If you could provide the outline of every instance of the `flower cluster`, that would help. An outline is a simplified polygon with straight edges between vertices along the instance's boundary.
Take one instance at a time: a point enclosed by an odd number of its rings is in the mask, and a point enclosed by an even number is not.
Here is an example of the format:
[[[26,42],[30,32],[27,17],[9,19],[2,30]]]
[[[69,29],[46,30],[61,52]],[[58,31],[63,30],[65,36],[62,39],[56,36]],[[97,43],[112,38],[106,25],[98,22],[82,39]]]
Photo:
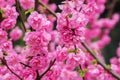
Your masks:
[[[120,47],[118,47],[117,52],[117,57],[113,57],[110,61],[110,65],[106,65],[104,58],[101,54],[101,49],[105,47],[111,40],[109,36],[110,31],[114,28],[119,19],[119,14],[116,13],[109,17],[103,18],[100,17],[101,13],[105,10],[105,6],[106,0],[67,0],[63,1],[61,5],[59,5],[61,12],[53,13],[57,7],[54,3],[49,5],[49,0],[0,0],[0,80],[119,80],[120,78],[119,76],[120,72],[119,68],[120,66]],[[83,42],[86,42],[89,46],[88,48]]]
[[[63,43],[66,44],[73,44],[71,45],[75,44],[74,45],[79,43],[80,40],[84,40],[86,38],[84,37],[85,31],[85,27],[86,25],[89,21],[90,16],[92,16],[97,8],[96,4],[94,3],[96,2],[91,2],[88,4],[84,4],[83,1],[79,1],[75,0],[77,1],[66,1],[64,5],[60,5],[60,9],[62,9],[62,12],[60,13],[58,13],[58,21],[57,21],[58,23],[57,28],[60,33],[61,38]]]

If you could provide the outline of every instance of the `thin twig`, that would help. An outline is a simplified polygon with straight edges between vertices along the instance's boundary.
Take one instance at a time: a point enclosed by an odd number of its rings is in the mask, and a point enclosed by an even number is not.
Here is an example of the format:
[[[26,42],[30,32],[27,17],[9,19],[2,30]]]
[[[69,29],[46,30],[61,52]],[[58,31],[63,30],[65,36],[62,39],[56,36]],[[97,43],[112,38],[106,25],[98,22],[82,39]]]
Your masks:
[[[39,0],[35,0],[35,6],[34,10],[37,11],[38,11],[39,4]]]
[[[111,72],[111,76],[112,75],[119,80],[120,80],[120,75],[119,75],[110,69],[107,68],[107,65],[98,58],[97,55],[94,54],[94,53],[85,42],[82,41],[81,43],[87,50],[97,61],[102,67],[103,65],[103,68],[109,72],[110,74]],[[46,7],[53,15],[57,18],[56,14],[52,11],[41,1],[40,2],[41,5]],[[114,4],[116,3],[115,1]],[[117,1],[118,0],[116,0],[116,1]],[[45,73],[46,73],[46,72],[45,71]],[[44,75],[44,74],[43,73],[43,75]]]
[[[4,57],[2,58],[4,59],[0,58],[2,62],[12,74],[13,74],[21,80],[23,80],[21,77],[12,70],[10,68],[7,63],[6,59]]]
[[[24,32],[26,32],[26,28],[24,22],[24,21],[20,8],[18,0],[14,0],[16,1],[16,7],[19,14],[20,20],[21,18],[22,25]]]
[[[107,69],[107,65],[99,59],[99,58],[90,48],[85,42],[81,41],[82,46],[94,57],[101,66],[113,76],[117,79],[120,80],[120,75],[119,75],[115,72],[112,70],[108,68]]]
[[[40,75],[40,79],[49,71],[54,64],[56,60],[55,58],[54,60],[50,62],[49,67],[44,71],[46,72],[44,72]]]
[[[37,76],[35,80],[40,80],[40,76],[38,70],[36,70],[36,72]]]
[[[25,66],[25,67],[32,68],[32,67],[28,65],[21,62],[19,63]]]
[[[80,70],[82,70],[82,68],[80,64],[79,65]],[[84,79],[86,78],[82,77],[83,80],[86,80]]]
[[[54,12],[46,5],[40,0],[39,3],[43,6],[52,14],[57,18],[56,14],[54,13],[56,12]]]
[[[118,1],[119,0],[113,0],[113,2],[108,6],[110,6],[109,9],[107,16],[109,18],[111,18],[113,13],[114,9],[115,6]]]

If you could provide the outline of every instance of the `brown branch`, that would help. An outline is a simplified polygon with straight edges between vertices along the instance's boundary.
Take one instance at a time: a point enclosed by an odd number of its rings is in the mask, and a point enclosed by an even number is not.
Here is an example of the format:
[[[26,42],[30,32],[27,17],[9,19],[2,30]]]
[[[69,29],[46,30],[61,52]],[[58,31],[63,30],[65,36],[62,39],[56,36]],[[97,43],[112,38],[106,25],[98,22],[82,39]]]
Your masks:
[[[51,14],[57,18],[56,14],[54,13],[56,12],[54,12],[46,5],[40,0],[39,3],[47,9]]]
[[[80,70],[82,70],[82,68],[80,64],[79,65]],[[85,77],[82,77],[83,80],[85,80]]]
[[[16,7],[19,14],[20,19],[22,23],[23,31],[26,32],[26,28],[24,22],[24,21],[20,8],[18,0],[14,0],[16,1]]]
[[[36,70],[36,72],[37,76],[35,80],[40,80],[40,76],[38,70]]]
[[[120,80],[120,75],[119,75],[115,72],[112,70],[108,68],[107,69],[107,65],[99,59],[99,58],[90,48],[85,42],[81,41],[82,46],[94,57],[101,66],[113,76],[117,79]]]
[[[35,6],[34,10],[37,11],[38,11],[39,4],[39,0],[35,0]]]
[[[32,68],[32,67],[28,65],[21,62],[19,63],[25,66],[25,67]]]
[[[40,77],[40,80],[51,68],[54,64],[56,60],[55,58],[52,62],[51,60],[49,66],[39,77]]]
[[[94,53],[85,42],[82,41],[81,43],[87,50],[97,61],[102,67],[103,65],[103,68],[116,78],[119,80],[120,80],[120,75],[119,75],[110,69],[108,69],[106,64],[99,59],[97,55],[94,54]],[[40,0],[40,4],[45,7],[46,7],[46,9],[50,12],[57,18],[56,14],[51,10],[41,1]],[[49,71],[51,66],[49,66],[47,70],[41,75],[41,79],[42,77],[43,76]],[[115,6],[117,0],[115,0],[114,3]],[[110,11],[112,12],[108,12],[111,13],[114,11]],[[114,6],[113,7],[114,9]],[[110,14],[110,15],[111,15],[112,14]],[[55,60],[54,61],[55,63]]]
[[[113,1],[109,6],[109,10],[107,16],[109,18],[111,18],[113,13],[114,9],[115,6],[118,1],[119,0],[113,0]]]
[[[10,68],[7,63],[6,59],[4,57],[2,58],[4,59],[0,58],[2,62],[12,74],[13,74],[21,80],[24,80],[22,78],[11,69]]]

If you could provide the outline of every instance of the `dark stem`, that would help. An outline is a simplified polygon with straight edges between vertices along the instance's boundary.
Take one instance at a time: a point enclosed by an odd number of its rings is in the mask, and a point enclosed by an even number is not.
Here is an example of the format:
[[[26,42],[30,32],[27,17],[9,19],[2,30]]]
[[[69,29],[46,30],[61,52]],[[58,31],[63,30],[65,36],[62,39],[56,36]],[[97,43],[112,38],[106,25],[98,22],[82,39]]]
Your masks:
[[[54,12],[47,6],[40,0],[39,3],[47,9],[51,14],[57,18],[56,14],[54,13],[56,12]]]
[[[107,65],[99,59],[99,58],[90,48],[85,42],[81,41],[82,46],[94,57],[101,66],[113,76],[117,79],[120,80],[120,75],[119,75],[115,72],[112,70],[108,68],[107,69]]]
[[[21,62],[19,63],[25,66],[25,67],[32,68],[32,67],[28,65]]]
[[[39,0],[35,0],[35,6],[34,10],[37,11],[38,11],[39,4]]]
[[[113,1],[109,6],[109,10],[107,16],[109,18],[111,18],[113,13],[114,9],[115,6],[118,1],[119,0],[113,0]]]
[[[26,28],[24,22],[24,21],[20,8],[18,0],[14,0],[16,1],[16,7],[19,14],[20,19],[22,23],[23,31],[26,32]]]
[[[6,59],[4,57],[2,58],[4,59],[0,58],[2,62],[12,74],[13,74],[21,80],[23,80],[20,76],[11,70],[7,63]]]
[[[40,79],[49,71],[54,64],[56,60],[55,58],[52,62],[51,60],[49,66],[40,76]]]
[[[40,80],[40,76],[38,70],[36,70],[36,72],[37,76],[35,80]]]
[[[80,64],[79,63],[79,67],[82,71],[82,68]],[[86,78],[82,77],[83,80],[86,80],[84,79]]]

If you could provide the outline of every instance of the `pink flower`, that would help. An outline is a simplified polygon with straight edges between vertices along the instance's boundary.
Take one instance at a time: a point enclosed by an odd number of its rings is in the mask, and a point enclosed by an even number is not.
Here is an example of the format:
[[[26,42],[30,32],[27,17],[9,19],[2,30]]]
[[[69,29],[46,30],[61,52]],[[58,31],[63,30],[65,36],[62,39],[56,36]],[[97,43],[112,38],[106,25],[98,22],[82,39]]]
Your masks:
[[[106,45],[110,43],[111,40],[109,36],[108,35],[104,35],[100,41],[99,40],[98,44],[101,50],[105,45]]]
[[[4,8],[6,4],[5,1],[6,0],[0,0],[0,8]]]
[[[113,64],[111,64],[111,69],[119,73],[120,75],[119,65]]]
[[[48,63],[47,58],[43,56],[35,56],[37,57],[33,57],[31,61],[30,59],[30,66],[31,66],[33,70],[40,70],[40,71],[45,69],[47,67]],[[41,73],[42,73],[42,72],[41,71]]]
[[[120,47],[118,47],[116,53],[117,51],[117,56],[120,57]]]
[[[9,30],[13,28],[15,26],[16,22],[16,20],[11,18],[7,18],[5,19],[1,22],[0,27],[5,30]]]
[[[4,8],[5,12],[5,16],[6,18],[10,18],[17,19],[17,18],[19,14],[17,12],[15,7],[12,7],[8,5]]]
[[[20,3],[23,9],[27,10],[28,9],[34,8],[35,0],[20,0]]]
[[[50,25],[50,21],[48,21],[46,17],[41,14],[39,14],[39,13],[35,11],[36,12],[32,12],[30,16],[28,17],[27,21],[30,26],[34,29],[36,30],[40,30],[41,28],[46,27]]]
[[[88,4],[82,6],[82,12],[88,16],[89,18],[91,16],[92,18],[94,14],[95,16],[96,11],[98,8],[95,2],[93,1],[95,0],[92,1],[90,0],[90,2],[88,2]]]
[[[58,79],[60,76],[61,70],[62,70],[60,65],[56,65],[52,66],[52,67],[50,71],[48,71],[48,72],[44,78],[42,79],[45,80],[58,80]]]
[[[82,76],[81,78],[77,73],[77,72],[69,70],[63,68],[61,72],[60,76],[58,80],[82,80]]]
[[[7,32],[1,29],[0,30],[0,43],[1,43],[7,40],[7,34],[8,36]]]
[[[24,38],[24,39],[29,46],[47,46],[47,45],[51,39],[51,35],[45,31],[41,31],[43,32],[30,32],[26,33],[25,37]]]
[[[87,68],[88,72],[87,70],[85,77],[87,80],[92,80],[94,79],[99,80],[95,78],[98,78],[95,76],[99,76],[100,74],[104,74],[104,70],[102,66],[95,64],[93,65],[89,65]]]
[[[22,35],[22,30],[17,27],[11,31],[10,34],[11,39],[15,41],[19,39],[20,39],[20,38]]]
[[[114,57],[110,59],[110,63],[113,64],[118,64],[118,59],[115,57]]]
[[[31,47],[30,51],[32,51],[29,53],[36,54],[42,53],[47,54],[48,49],[47,45],[48,47],[48,44],[51,39],[51,35],[45,31],[40,31],[42,32],[30,32],[26,33],[25,38],[24,36],[24,40],[28,46],[32,46]]]
[[[67,59],[67,53],[68,55],[67,50],[67,48],[62,48],[61,50],[61,47],[58,47],[56,54],[57,57],[55,58],[59,61],[65,61],[63,60]]]
[[[34,77],[35,79],[36,75],[35,71],[29,68],[25,68],[27,69],[23,70],[22,76],[25,80],[28,79],[29,80],[30,77],[30,80],[32,80]],[[31,79],[31,78],[32,78],[32,79]]]
[[[12,50],[13,46],[11,41],[7,41],[3,43],[2,44],[2,48],[4,51],[8,51]]]
[[[15,4],[15,0],[7,0],[7,2],[5,2],[11,6],[13,6]]]

